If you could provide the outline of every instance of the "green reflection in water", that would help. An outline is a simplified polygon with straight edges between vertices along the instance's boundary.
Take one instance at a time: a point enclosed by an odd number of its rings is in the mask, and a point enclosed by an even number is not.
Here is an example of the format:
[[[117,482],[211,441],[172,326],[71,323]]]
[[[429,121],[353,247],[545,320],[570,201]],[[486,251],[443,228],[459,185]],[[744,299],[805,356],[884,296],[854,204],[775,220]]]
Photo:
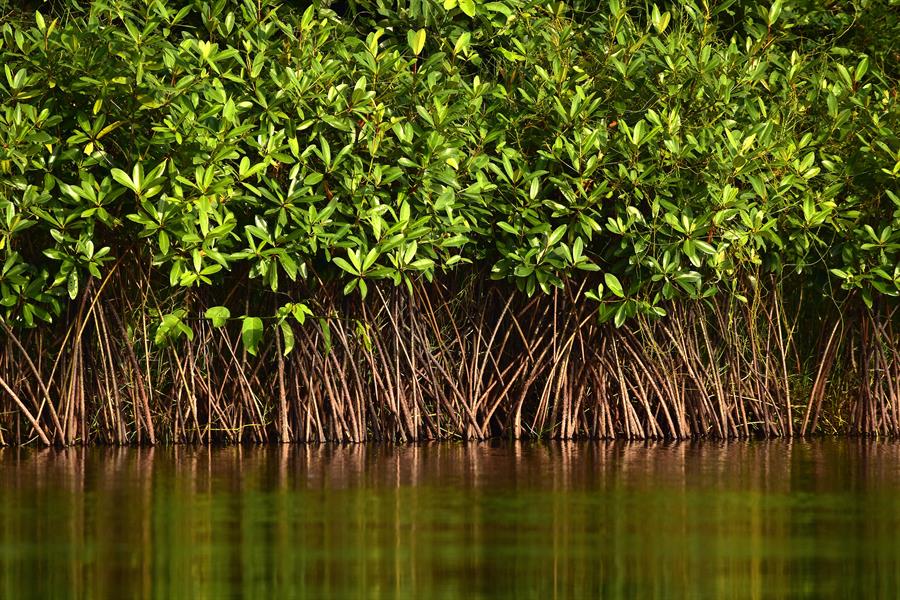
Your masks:
[[[0,598],[161,598],[465,598],[896,597],[900,584],[900,445],[857,441],[702,443],[447,444],[404,447],[287,447],[204,449],[193,448],[41,451],[0,450]]]

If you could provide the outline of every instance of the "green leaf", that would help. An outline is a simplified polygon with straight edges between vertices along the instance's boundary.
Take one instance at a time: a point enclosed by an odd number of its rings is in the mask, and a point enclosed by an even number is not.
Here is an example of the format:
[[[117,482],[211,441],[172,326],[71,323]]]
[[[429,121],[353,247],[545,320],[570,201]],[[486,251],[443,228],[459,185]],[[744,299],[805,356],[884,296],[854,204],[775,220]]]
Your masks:
[[[231,316],[230,310],[226,307],[222,306],[215,306],[206,310],[205,317],[211,321],[214,327],[218,328],[223,326]]]
[[[857,82],[861,81],[867,72],[869,65],[869,59],[866,55],[860,62],[855,70],[854,79]]]
[[[73,300],[77,297],[78,293],[78,278],[77,271],[73,269],[69,274],[67,281],[67,290],[69,297]]]
[[[835,269],[830,269],[830,272],[839,277],[846,280],[851,278],[849,277],[851,277],[847,272],[840,269],[834,268]]]
[[[113,179],[117,182],[134,192],[139,194],[139,189],[136,183],[131,178],[129,175],[120,169],[114,167],[110,173]]]
[[[364,272],[369,270],[371,266],[375,263],[379,255],[377,248],[371,248],[367,254],[363,262],[361,272]]]
[[[302,325],[305,321],[306,315],[312,315],[312,312],[307,305],[302,303],[298,303],[293,305],[291,312],[295,319]]]
[[[652,11],[651,21],[658,34],[663,33],[668,26],[671,16],[670,11],[660,14],[658,6],[654,4]]]
[[[331,335],[331,331],[329,323],[323,318],[319,318],[318,320],[321,330],[323,338],[324,350],[325,354],[329,354],[332,346]]]
[[[626,304],[622,303],[619,307],[615,314],[614,319],[614,323],[616,328],[620,328],[624,323],[626,319],[627,315],[626,308]]]
[[[360,271],[349,263],[344,259],[340,257],[335,257],[331,260],[339,267],[345,271],[354,275],[359,275]]]
[[[173,341],[178,339],[182,335],[186,335],[189,340],[193,340],[193,331],[183,322],[182,317],[185,311],[179,310],[175,312],[167,314],[163,316],[155,334],[154,341],[158,346],[169,340]]]
[[[259,344],[263,336],[263,323],[261,319],[257,317],[243,317],[242,332],[242,342],[245,349],[248,353],[255,356],[257,352]]]
[[[837,63],[836,68],[840,76],[848,89],[853,89],[853,81],[851,76],[847,68],[843,64]]]
[[[409,45],[415,55],[418,56],[423,50],[426,40],[426,29],[420,29],[416,31],[409,30],[407,36]]]
[[[596,290],[589,290],[585,293],[585,297],[596,302],[601,302],[602,300],[604,288],[603,284],[599,284]]]
[[[474,0],[458,0],[458,5],[461,11],[470,17],[475,17],[475,4]]]
[[[234,120],[236,109],[234,101],[230,97],[226,102],[222,110],[222,114],[226,121],[230,122],[234,122]]]
[[[567,229],[567,225],[561,225],[554,230],[548,237],[548,246],[550,247],[554,246],[560,242],[565,234]]]
[[[170,240],[168,235],[165,230],[160,229],[158,235],[158,240],[160,251],[163,255],[167,254],[169,250],[170,246]]]
[[[459,37],[456,42],[454,46],[453,54],[458,54],[464,51],[469,47],[471,40],[471,32],[463,32]],[[453,0],[455,6],[456,0]]]
[[[621,298],[625,297],[622,285],[616,276],[611,273],[606,273],[604,276],[604,280],[607,288],[611,291],[617,296]]]
[[[768,12],[768,25],[771,27],[777,20],[780,15],[782,10],[783,4],[782,0],[776,0],[771,6]]]
[[[295,337],[290,323],[286,321],[281,321],[280,326],[283,339],[283,355],[286,356],[294,349],[295,343]]]
[[[411,263],[410,267],[416,270],[423,270],[428,269],[434,266],[434,260],[427,258],[421,258]]]

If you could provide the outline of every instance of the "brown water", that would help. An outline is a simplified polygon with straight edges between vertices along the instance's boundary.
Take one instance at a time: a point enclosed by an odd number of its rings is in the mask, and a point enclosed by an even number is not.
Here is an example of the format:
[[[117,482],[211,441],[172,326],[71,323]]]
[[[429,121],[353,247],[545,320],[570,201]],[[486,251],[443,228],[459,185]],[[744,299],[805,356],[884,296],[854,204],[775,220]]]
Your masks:
[[[897,598],[900,585],[900,444],[856,441],[704,443],[448,444],[405,447],[287,447],[200,449],[177,448],[58,451],[0,449],[0,598],[485,598],[731,598]]]

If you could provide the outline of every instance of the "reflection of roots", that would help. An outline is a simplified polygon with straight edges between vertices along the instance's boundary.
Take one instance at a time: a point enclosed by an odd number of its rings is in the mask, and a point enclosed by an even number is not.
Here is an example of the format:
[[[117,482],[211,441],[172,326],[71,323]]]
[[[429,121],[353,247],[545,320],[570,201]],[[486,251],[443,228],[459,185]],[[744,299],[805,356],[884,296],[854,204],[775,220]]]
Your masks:
[[[593,307],[574,286],[530,299],[499,284],[473,279],[456,288],[425,282],[408,289],[372,285],[365,303],[325,284],[312,293],[310,305],[318,317],[293,326],[296,348],[284,357],[282,332],[270,326],[255,358],[242,349],[239,327],[212,328],[201,316],[206,305],[195,297],[179,298],[180,305],[191,305],[193,340],[183,337],[166,347],[155,347],[146,306],[159,306],[153,297],[129,302],[112,292],[100,303],[89,288],[66,330],[6,331],[0,358],[0,433],[2,443],[40,442],[66,444],[81,442],[126,443],[240,441],[325,441],[479,439],[491,437],[610,438],[662,438],[788,436],[819,432],[900,433],[900,358],[893,322],[897,315],[867,311],[852,323],[833,320],[810,349],[798,348],[796,327],[777,292],[750,304],[731,302],[686,303],[668,307],[669,315],[654,322],[638,316],[620,329],[597,323]],[[265,308],[254,299],[257,314],[274,314],[275,298],[262,298]],[[248,312],[249,298],[231,312]],[[859,390],[840,397],[841,389]]]

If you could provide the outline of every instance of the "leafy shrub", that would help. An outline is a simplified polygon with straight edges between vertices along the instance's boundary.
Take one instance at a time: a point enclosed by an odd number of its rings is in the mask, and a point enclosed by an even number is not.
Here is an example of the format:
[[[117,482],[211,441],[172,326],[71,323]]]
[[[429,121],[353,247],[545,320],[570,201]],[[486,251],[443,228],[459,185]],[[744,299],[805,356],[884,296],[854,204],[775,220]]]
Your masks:
[[[464,265],[513,284],[524,294],[546,293],[575,280],[603,319],[619,325],[635,315],[663,316],[672,301],[730,295],[742,301],[749,286],[773,277],[785,288],[837,302],[858,296],[870,307],[900,294],[900,149],[897,74],[900,21],[895,1],[695,2],[662,3],[511,0],[356,0],[310,5],[263,0],[224,1],[96,0],[84,7],[64,2],[37,4],[42,12],[6,9],[0,40],[0,302],[4,322],[29,328],[54,319],[95,279],[100,286],[117,267],[155,274],[153,296],[172,301],[155,315],[159,341],[191,333],[184,317],[192,293],[206,293],[213,325],[233,316],[215,292],[245,284],[284,293],[277,315],[259,308],[243,318],[251,351],[269,324],[316,313],[304,304],[311,288],[337,282],[347,294],[366,296],[374,281],[410,286],[414,280],[453,277]]]

